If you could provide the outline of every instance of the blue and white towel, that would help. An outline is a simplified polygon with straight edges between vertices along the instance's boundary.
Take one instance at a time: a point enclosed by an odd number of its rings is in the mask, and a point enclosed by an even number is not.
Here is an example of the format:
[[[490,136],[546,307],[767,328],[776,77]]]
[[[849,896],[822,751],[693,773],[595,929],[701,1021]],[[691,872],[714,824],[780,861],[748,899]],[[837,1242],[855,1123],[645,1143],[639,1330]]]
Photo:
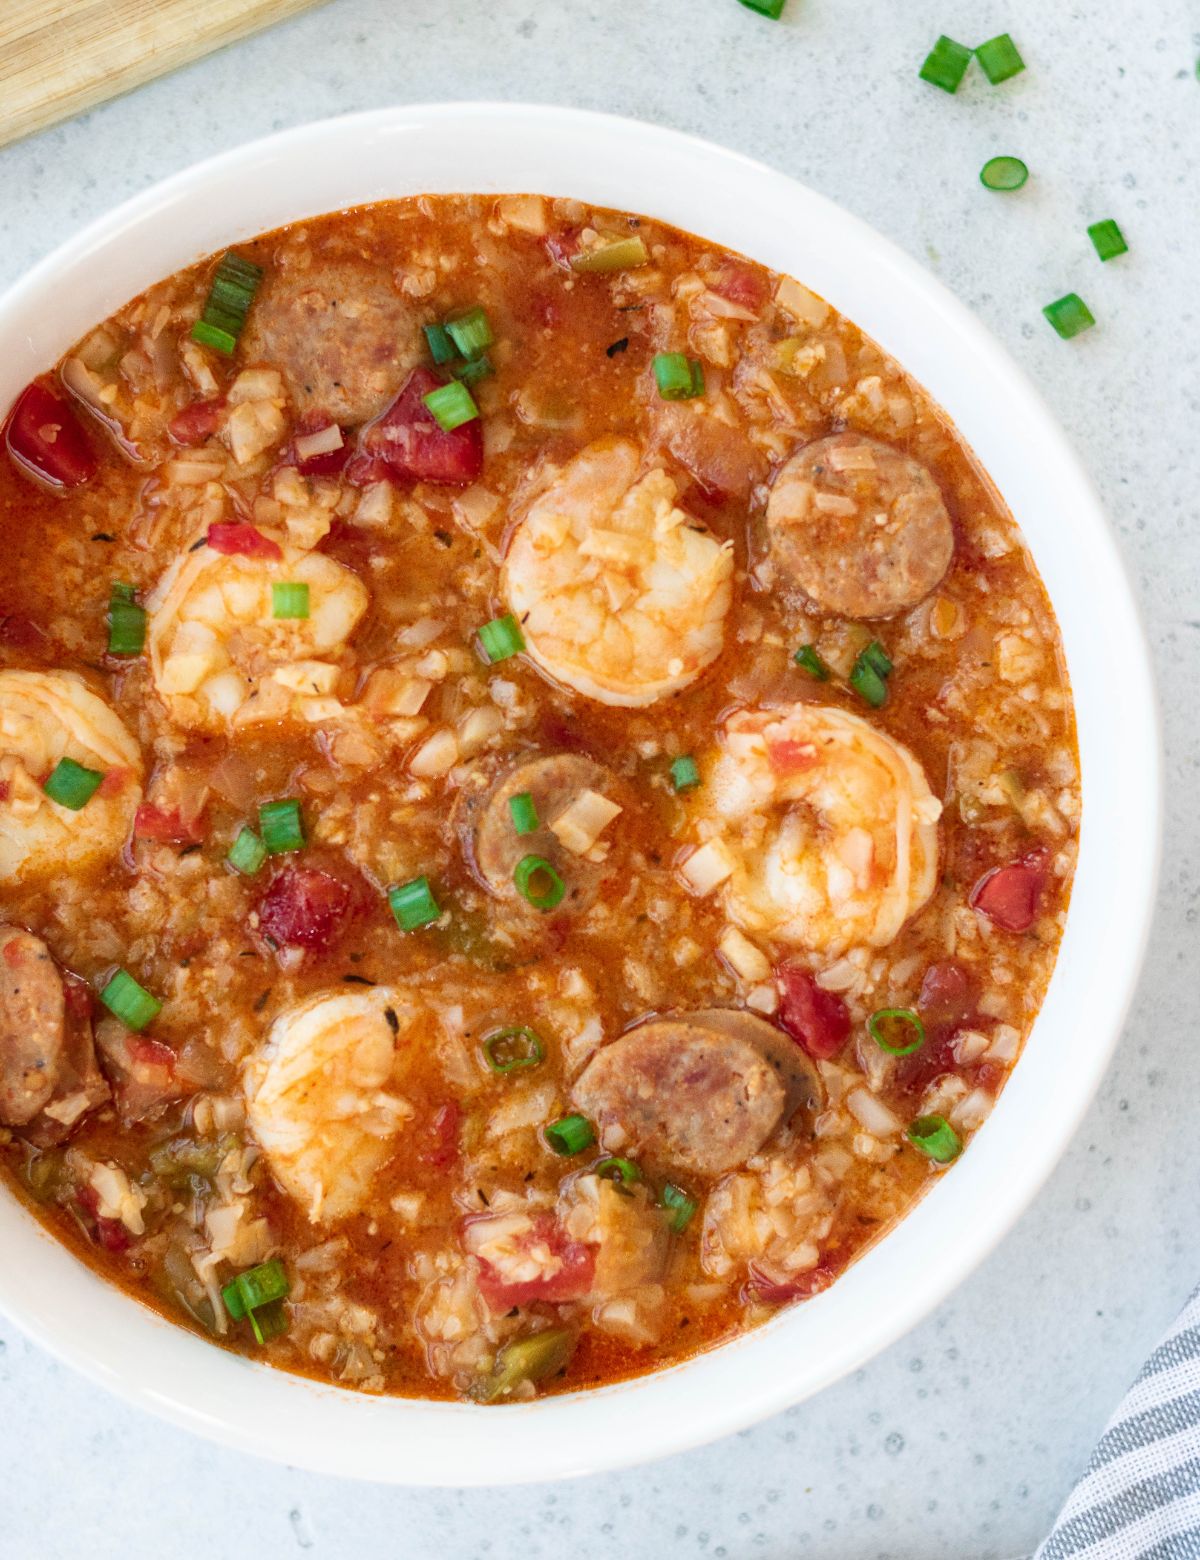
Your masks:
[[[1156,1347],[1100,1439],[1086,1471],[1061,1512],[1052,1532],[1033,1560],[1200,1560],[1200,1287],[1193,1294],[1171,1330]]]

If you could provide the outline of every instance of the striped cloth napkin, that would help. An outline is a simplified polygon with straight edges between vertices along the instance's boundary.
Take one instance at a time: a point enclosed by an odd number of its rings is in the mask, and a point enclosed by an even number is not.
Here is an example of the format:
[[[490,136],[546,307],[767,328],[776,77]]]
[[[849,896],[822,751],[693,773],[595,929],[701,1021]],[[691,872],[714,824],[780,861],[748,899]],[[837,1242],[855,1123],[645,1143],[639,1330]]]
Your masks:
[[[1049,1537],[1038,1550],[1033,1560],[1200,1560],[1200,1287],[1192,1295],[1175,1324],[1153,1352],[1100,1439],[1085,1474],[1066,1503]]]

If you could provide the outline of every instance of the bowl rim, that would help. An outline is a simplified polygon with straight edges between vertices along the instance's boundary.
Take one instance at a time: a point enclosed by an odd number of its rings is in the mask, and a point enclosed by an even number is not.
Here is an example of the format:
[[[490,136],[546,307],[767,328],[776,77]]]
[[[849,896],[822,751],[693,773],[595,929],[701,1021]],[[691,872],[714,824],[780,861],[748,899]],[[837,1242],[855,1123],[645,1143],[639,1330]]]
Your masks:
[[[895,293],[889,307],[907,310],[937,338],[927,362],[941,375],[939,352],[1015,432],[1047,498],[1028,488],[1016,463],[1005,495],[1019,522],[1054,503],[1079,547],[1073,555],[1041,518],[1034,561],[1077,570],[1106,621],[1092,642],[1073,605],[1069,661],[1077,705],[1101,678],[1076,652],[1084,641],[1104,663],[1119,744],[1089,715],[1087,748],[1079,719],[1085,806],[1074,898],[1051,986],[1023,1054],[990,1119],[958,1166],[825,1295],[782,1312],[762,1328],[648,1377],[496,1411],[463,1404],[365,1396],[271,1369],[219,1350],[130,1300],[79,1263],[6,1191],[0,1198],[0,1242],[25,1258],[0,1265],[0,1309],[46,1350],[126,1400],[229,1446],[317,1471],[394,1483],[466,1486],[533,1481],[620,1468],[692,1448],[740,1430],[819,1391],[886,1348],[928,1315],[997,1246],[1057,1164],[1099,1086],[1133,997],[1154,910],[1162,825],[1161,730],[1148,644],[1127,573],[1091,480],[1038,392],[982,323],[922,266],[860,219],[781,172],[700,138],[627,118],[550,105],[466,102],[396,106],[319,120],[232,148],[177,172],[101,215],[42,259],[0,297],[0,362],[6,341],[18,358],[17,389],[67,327],[41,323],[63,279],[161,226],[196,197],[308,164],[322,181],[331,151],[359,148],[365,160],[398,148],[438,160],[420,137],[435,134],[448,146],[447,176],[425,190],[518,190],[538,184],[473,177],[467,144],[489,157],[577,156],[587,171],[542,191],[604,203],[584,189],[631,189],[652,175],[661,181],[662,200],[606,202],[668,220],[816,286],[814,277],[765,255],[774,240],[740,244],[717,235],[722,227],[774,202],[781,234],[776,253],[805,253],[819,269],[828,251]],[[1053,1110],[1034,1091],[1033,1070],[1055,1077],[1046,1037],[1052,1028],[1077,1065]],[[1109,890],[1109,875],[1118,879],[1124,939],[1105,938],[1092,900]],[[1095,953],[1071,929],[1086,917],[1104,958],[1104,1009],[1088,995],[1085,976]],[[671,214],[681,205],[699,213],[702,190],[746,202],[735,219],[725,208],[703,223]],[[905,1272],[888,1256],[899,1241],[924,1262],[914,1287],[896,1295],[887,1285]],[[243,231],[214,213],[196,221],[227,236],[196,248],[197,255],[280,224],[274,220]],[[1109,769],[1116,768],[1133,816],[1108,839],[1092,826],[1092,792],[1102,829],[1118,820]],[[910,326],[869,327],[826,286],[817,289],[890,351]],[[899,360],[933,393],[977,450],[962,416],[911,362],[912,352]],[[953,1207],[971,1199],[968,1189],[1000,1199],[986,1216]],[[1061,995],[1068,987],[1097,1021],[1086,1026]],[[939,1240],[935,1214],[956,1232],[950,1251]],[[359,202],[297,208],[291,220]],[[498,1474],[487,1459],[499,1443],[507,1455]],[[167,271],[160,271],[118,297],[115,306]],[[1017,1119],[1040,1130],[1024,1143]]]

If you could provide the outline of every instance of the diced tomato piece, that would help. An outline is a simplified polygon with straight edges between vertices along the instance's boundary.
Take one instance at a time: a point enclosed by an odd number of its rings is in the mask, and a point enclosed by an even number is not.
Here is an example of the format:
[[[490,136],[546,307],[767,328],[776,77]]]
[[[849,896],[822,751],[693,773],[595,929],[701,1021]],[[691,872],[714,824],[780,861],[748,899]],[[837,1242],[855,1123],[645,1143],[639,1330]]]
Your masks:
[[[245,522],[220,522],[210,525],[207,534],[207,545],[216,552],[226,555],[235,555],[279,561],[283,556],[281,548],[275,540],[266,536],[254,526]]]
[[[204,838],[202,814],[185,820],[179,808],[165,809],[149,803],[143,803],[137,809],[134,822],[134,837],[169,844],[200,843]]]
[[[948,959],[932,963],[925,971],[917,1003],[918,1012],[927,1024],[954,1024],[960,1022],[973,1009],[975,1002],[975,982],[969,971],[956,961]]]
[[[22,613],[7,612],[0,608],[0,642],[15,648],[32,649],[40,646],[46,641],[46,635],[43,629],[31,619]]]
[[[224,398],[216,398],[211,400],[194,402],[177,413],[168,425],[168,432],[176,443],[188,447],[201,445],[216,432],[225,404]]]
[[[139,1033],[131,1032],[126,1041],[127,1053],[137,1067],[160,1069],[174,1076],[177,1063],[176,1053],[165,1043]]]
[[[818,754],[815,743],[786,738],[777,740],[769,740],[767,745],[768,757],[772,768],[779,774],[797,773],[809,769],[817,762]]]
[[[547,236],[544,242],[547,253],[554,263],[564,268],[569,268],[571,260],[578,254],[581,246],[581,229],[570,228]]]
[[[85,981],[65,970],[62,975],[64,998],[66,1011],[73,1018],[79,1020],[88,1020],[93,1016],[95,1005],[92,989]]]
[[[953,1046],[958,1032],[957,1026],[945,1025],[935,1029],[927,1028],[925,1043],[914,1053],[897,1061],[893,1084],[899,1093],[911,1098],[919,1096],[938,1077],[957,1070],[957,1060]]]
[[[133,771],[125,767],[118,766],[106,771],[96,791],[96,795],[102,798],[111,798],[120,794],[125,788],[131,779]]]
[[[346,467],[348,480],[361,486],[385,478],[394,482],[421,481],[461,487],[479,478],[483,464],[483,435],[481,419],[476,418],[448,432],[441,429],[425,405],[423,397],[446,382],[429,366],[415,369],[390,407],[360,434],[359,451]]]
[[[92,479],[98,468],[97,457],[78,418],[68,403],[42,383],[35,381],[25,388],[9,413],[4,429],[7,451],[19,470],[57,491],[76,489]]]
[[[976,883],[970,894],[969,904],[1002,929],[1016,933],[1027,931],[1035,919],[1046,877],[1048,852],[1040,847],[1011,864],[990,870]]]
[[[91,1216],[95,1224],[94,1239],[101,1248],[111,1253],[120,1254],[128,1250],[132,1243],[132,1238],[122,1222],[98,1214],[99,1198],[93,1186],[85,1185],[76,1192],[77,1201]]]
[[[303,416],[297,426],[288,451],[288,463],[294,464],[299,472],[307,476],[332,476],[342,471],[350,457],[350,446],[343,431],[343,442],[339,448],[324,453],[302,458],[297,454],[294,437],[314,434],[334,426],[334,421],[328,414],[310,411]]]
[[[995,1092],[1006,1075],[1007,1068],[1002,1063],[994,1061],[983,1061],[970,1071],[970,1079],[972,1086]]]
[[[764,274],[752,267],[733,260],[724,260],[712,286],[712,290],[731,302],[754,312],[760,311],[767,299],[768,284]]]
[[[840,1051],[850,1032],[851,1018],[844,1002],[835,994],[820,987],[810,973],[799,965],[785,963],[775,972],[781,988],[780,1025],[814,1060],[830,1059]]]
[[[554,1303],[580,1298],[592,1289],[595,1266],[595,1252],[592,1247],[570,1239],[551,1214],[543,1214],[536,1219],[525,1242],[529,1247],[546,1245],[560,1263],[552,1274],[517,1282],[506,1282],[494,1265],[480,1258],[479,1288],[487,1305],[494,1313],[501,1314],[515,1307],[541,1301]]]
[[[776,1280],[751,1263],[745,1288],[747,1298],[772,1303],[782,1304],[793,1300],[810,1298],[830,1287],[839,1274],[841,1263],[836,1258],[825,1257],[814,1268],[786,1280]]]
[[[461,1107],[454,1100],[441,1105],[433,1116],[426,1130],[427,1145],[418,1151],[417,1158],[421,1163],[440,1168],[445,1168],[456,1161],[459,1151],[459,1137],[462,1115]]]
[[[326,952],[341,931],[351,906],[352,896],[349,885],[331,874],[315,867],[287,865],[281,870],[270,885],[259,907],[259,930],[277,946],[298,947],[314,952]]]

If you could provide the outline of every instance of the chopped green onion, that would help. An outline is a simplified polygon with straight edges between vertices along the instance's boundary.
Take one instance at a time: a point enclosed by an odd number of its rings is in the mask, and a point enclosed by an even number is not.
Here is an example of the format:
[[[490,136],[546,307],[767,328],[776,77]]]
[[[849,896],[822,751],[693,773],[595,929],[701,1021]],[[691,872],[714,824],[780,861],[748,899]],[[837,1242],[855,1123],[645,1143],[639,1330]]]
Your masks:
[[[892,1056],[901,1057],[911,1055],[923,1045],[926,1037],[922,1021],[914,1010],[905,1008],[888,1008],[875,1011],[868,1020],[868,1031],[880,1048]]]
[[[542,857],[531,854],[521,858],[514,871],[514,882],[520,894],[530,905],[544,913],[554,909],[562,900],[565,894],[565,884],[551,863]]]
[[[119,656],[133,656],[141,654],[145,643],[147,616],[145,609],[136,603],[133,586],[120,582],[112,582],[107,619],[109,630],[108,654]]]
[[[258,1344],[262,1345],[287,1331],[288,1321],[286,1312],[280,1300],[249,1312],[249,1319],[253,1333]]]
[[[555,1153],[561,1156],[573,1156],[582,1152],[595,1142],[595,1133],[591,1123],[580,1114],[562,1117],[544,1128],[544,1135],[548,1144]]]
[[[238,1275],[222,1289],[222,1297],[231,1318],[239,1320],[249,1313],[286,1297],[290,1290],[290,1284],[283,1263],[277,1259],[271,1259]]]
[[[490,664],[495,664],[525,650],[525,643],[519,624],[510,613],[483,625],[478,631],[479,640]]]
[[[771,19],[780,19],[786,0],[739,0],[742,5]]]
[[[621,1185],[631,1185],[641,1180],[641,1172],[637,1165],[627,1159],[619,1157],[608,1157],[595,1166],[594,1173],[601,1178],[611,1180]]]
[[[1065,295],[1043,309],[1044,315],[1061,339],[1070,339],[1094,325],[1095,319],[1087,305],[1075,292]]]
[[[942,34],[925,60],[919,72],[920,78],[952,94],[956,92],[965,74],[970,62],[972,51]]]
[[[992,191],[1007,192],[1018,190],[1028,181],[1028,166],[1020,159],[1011,155],[999,155],[990,159],[984,164],[980,174],[980,180],[984,187]]]
[[[805,644],[796,651],[793,658],[794,662],[813,678],[819,681],[828,681],[831,674],[829,668],[820,656],[813,645]]]
[[[527,1382],[536,1383],[562,1371],[569,1362],[575,1346],[575,1334],[567,1328],[549,1328],[540,1332],[512,1340],[500,1349],[490,1372],[470,1387],[469,1394],[478,1403],[491,1403],[511,1395],[517,1387]]]
[[[1088,226],[1087,232],[1101,261],[1105,262],[1129,251],[1128,245],[1117,222],[1112,219],[1106,219]]]
[[[453,381],[428,392],[422,400],[443,432],[449,432],[478,418],[479,410],[467,386],[458,380]]]
[[[961,1153],[962,1143],[958,1135],[941,1115],[931,1114],[915,1119],[905,1133],[911,1143],[929,1158],[939,1163],[949,1163]]]
[[[191,333],[193,339],[226,355],[232,355],[263,275],[262,268],[229,251],[218,264],[200,319],[193,327]]]
[[[506,1074],[516,1070],[537,1066],[545,1059],[545,1048],[539,1036],[530,1028],[523,1026],[512,1026],[495,1032],[484,1040],[482,1048],[487,1065],[495,1073]]]
[[[577,254],[570,261],[571,268],[576,272],[589,273],[603,273],[639,267],[649,262],[649,255],[644,241],[640,235],[611,241],[591,250]]]
[[[412,931],[436,921],[441,913],[426,876],[422,876],[389,888],[387,898],[394,917],[401,930]]]
[[[697,1203],[680,1188],[669,1183],[663,1186],[660,1197],[661,1204],[669,1213],[668,1224],[675,1233],[682,1233],[693,1217],[697,1209]]]
[[[656,353],[652,365],[660,397],[669,401],[690,399],[703,395],[705,387],[703,369],[698,360],[688,358],[684,353]]]
[[[524,792],[510,798],[508,804],[515,832],[520,836],[531,834],[539,828],[540,823],[535,803],[530,792]]]
[[[439,365],[447,364],[458,356],[458,350],[445,327],[440,324],[430,324],[422,327],[434,362]]]
[[[272,614],[274,619],[308,619],[310,615],[310,588],[307,582],[272,582]]]
[[[89,801],[103,781],[104,774],[81,765],[69,758],[64,757],[58,763],[43,784],[43,790],[50,800],[72,811],[79,811]]]
[[[124,968],[118,968],[111,977],[99,994],[100,1001],[129,1028],[136,1031],[144,1029],[161,1011],[162,1003],[147,991]]]
[[[450,369],[456,380],[469,386],[494,374],[494,367],[489,357],[485,354],[476,359],[452,365]]]
[[[462,357],[469,360],[477,358],[494,342],[495,338],[486,313],[482,307],[476,306],[463,314],[445,322],[445,330]]]
[[[698,767],[693,757],[685,755],[676,758],[671,764],[670,773],[675,792],[682,792],[698,787],[701,783]]]
[[[287,853],[301,849],[305,843],[300,804],[296,799],[285,799],[261,805],[259,809],[260,835],[268,853],[273,854]]]
[[[1025,64],[1009,34],[1003,33],[976,47],[974,53],[989,82],[994,85],[1002,83],[1025,69]]]
[[[886,680],[893,668],[891,662],[879,641],[872,641],[857,657],[849,679],[850,684],[865,702],[876,708],[880,707],[886,702],[887,694]]]
[[[248,826],[243,826],[233,843],[226,858],[230,866],[243,875],[252,876],[258,872],[264,863],[268,854],[267,848],[257,833]]]

